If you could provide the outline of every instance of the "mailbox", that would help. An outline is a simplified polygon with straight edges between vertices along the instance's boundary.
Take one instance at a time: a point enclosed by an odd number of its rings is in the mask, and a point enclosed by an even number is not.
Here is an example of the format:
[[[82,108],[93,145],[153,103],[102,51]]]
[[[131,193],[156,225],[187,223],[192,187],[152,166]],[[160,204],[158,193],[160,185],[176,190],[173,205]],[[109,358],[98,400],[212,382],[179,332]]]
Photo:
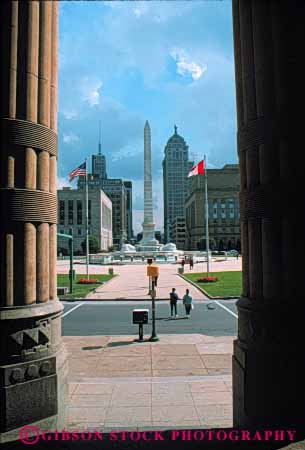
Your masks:
[[[151,266],[147,266],[147,276],[152,277],[158,277],[159,275],[159,267],[155,265],[149,265]]]
[[[133,324],[148,324],[148,318],[149,310],[147,309],[134,309],[133,312]]]

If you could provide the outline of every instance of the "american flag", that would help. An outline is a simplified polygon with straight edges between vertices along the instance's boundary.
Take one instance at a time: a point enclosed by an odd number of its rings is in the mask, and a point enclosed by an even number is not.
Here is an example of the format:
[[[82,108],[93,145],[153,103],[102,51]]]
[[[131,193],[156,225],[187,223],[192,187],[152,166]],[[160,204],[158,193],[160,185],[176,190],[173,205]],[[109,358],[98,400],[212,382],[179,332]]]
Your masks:
[[[75,169],[71,171],[69,175],[70,179],[69,181],[71,182],[75,177],[80,176],[85,176],[86,174],[86,162],[83,163]]]

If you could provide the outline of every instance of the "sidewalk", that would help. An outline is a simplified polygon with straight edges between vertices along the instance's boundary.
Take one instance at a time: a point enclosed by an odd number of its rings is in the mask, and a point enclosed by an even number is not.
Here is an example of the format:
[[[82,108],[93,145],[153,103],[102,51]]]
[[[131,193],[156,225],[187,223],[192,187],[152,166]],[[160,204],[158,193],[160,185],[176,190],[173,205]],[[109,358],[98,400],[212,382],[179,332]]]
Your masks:
[[[148,295],[148,278],[146,274],[146,265],[127,265],[123,266],[115,267],[115,273],[120,274],[102,287],[97,288],[95,293],[88,294],[86,298],[95,299],[114,299],[118,300],[127,299],[148,299],[152,298]],[[184,295],[187,287],[194,299],[199,300],[208,298],[195,287],[177,275],[178,266],[169,264],[160,266],[159,273],[157,291],[157,299],[169,299],[169,294],[174,286],[180,298]]]
[[[232,404],[231,363],[233,336],[221,336],[215,337],[197,334],[187,335],[161,335],[159,342],[133,343],[134,336],[111,336],[63,337],[69,353],[69,378],[70,400],[68,423],[68,429],[98,429],[105,432],[117,429],[153,429],[202,427],[207,428],[232,426]]]

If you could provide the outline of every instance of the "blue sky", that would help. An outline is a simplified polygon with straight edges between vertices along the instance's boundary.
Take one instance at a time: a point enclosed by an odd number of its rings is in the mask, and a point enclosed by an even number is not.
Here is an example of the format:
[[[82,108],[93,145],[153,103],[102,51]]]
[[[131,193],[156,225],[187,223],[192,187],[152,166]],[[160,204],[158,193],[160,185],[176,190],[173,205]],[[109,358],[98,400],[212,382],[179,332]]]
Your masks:
[[[102,152],[106,155],[108,176],[133,180],[134,187],[134,232],[140,231],[143,218],[143,130],[146,119],[150,122],[152,133],[152,153],[155,220],[158,229],[162,229],[163,214],[162,163],[166,142],[173,133],[175,123],[189,146],[190,158],[197,160],[206,153],[209,167],[222,167],[225,163],[237,163],[235,89],[231,1],[161,1],[70,1],[60,2],[59,68],[59,161],[58,170],[59,186],[68,185],[67,174],[87,157],[97,152],[98,138],[98,121],[102,122]]]

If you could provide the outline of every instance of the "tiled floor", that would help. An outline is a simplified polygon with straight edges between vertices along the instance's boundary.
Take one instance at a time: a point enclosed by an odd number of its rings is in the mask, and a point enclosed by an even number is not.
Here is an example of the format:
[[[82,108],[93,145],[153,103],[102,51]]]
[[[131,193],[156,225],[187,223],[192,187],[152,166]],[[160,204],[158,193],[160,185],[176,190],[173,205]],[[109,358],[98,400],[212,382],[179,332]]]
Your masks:
[[[104,431],[116,429],[137,429],[178,427],[232,427],[232,395],[231,372],[232,337],[213,337],[201,335],[163,335],[161,341],[154,343],[149,342],[140,344],[134,343],[131,336],[105,337],[101,336],[87,337],[64,337],[70,356],[70,387],[69,429],[95,428]],[[210,354],[202,351],[210,347],[214,350]]]

